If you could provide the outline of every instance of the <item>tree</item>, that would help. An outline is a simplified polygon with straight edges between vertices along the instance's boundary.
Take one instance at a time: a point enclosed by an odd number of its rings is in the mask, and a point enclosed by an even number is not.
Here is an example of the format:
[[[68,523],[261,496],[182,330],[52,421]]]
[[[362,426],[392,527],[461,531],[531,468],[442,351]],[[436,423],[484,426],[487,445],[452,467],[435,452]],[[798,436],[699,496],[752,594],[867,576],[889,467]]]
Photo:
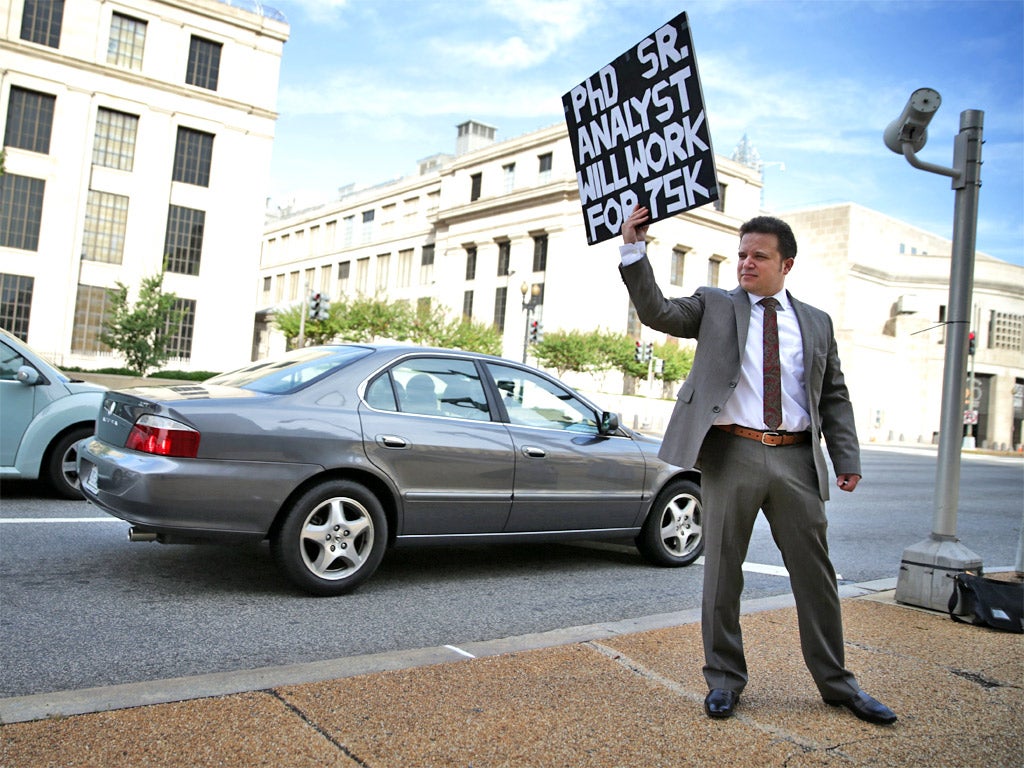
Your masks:
[[[605,334],[599,331],[584,332],[576,330],[566,331],[559,330],[545,333],[543,340],[532,346],[532,353],[543,366],[555,369],[560,377],[569,371],[580,372],[598,370],[607,363]]]
[[[672,397],[671,388],[674,383],[681,381],[687,377],[692,367],[694,359],[694,350],[688,347],[684,348],[673,342],[660,345],[656,345],[654,349],[654,355],[663,361],[661,372],[655,374],[663,383],[663,396]]]
[[[150,370],[160,367],[170,357],[167,348],[169,337],[168,332],[181,324],[181,312],[175,309],[177,295],[162,290],[163,273],[159,273],[141,281],[138,297],[134,305],[130,304],[128,298],[129,288],[120,282],[116,282],[116,288],[107,290],[110,311],[103,324],[104,328],[100,335],[101,341],[124,356],[127,368],[137,375],[145,376]]]
[[[422,345],[455,348],[492,354],[501,354],[501,336],[494,327],[462,319],[448,320],[448,310],[443,307],[431,307],[414,311],[406,301],[389,302],[379,297],[359,296],[332,302],[324,320],[305,320],[304,336],[307,341],[317,345],[338,340],[355,343],[372,342],[381,339],[411,342]],[[297,344],[305,303],[275,310],[274,325],[287,337],[289,345]]]

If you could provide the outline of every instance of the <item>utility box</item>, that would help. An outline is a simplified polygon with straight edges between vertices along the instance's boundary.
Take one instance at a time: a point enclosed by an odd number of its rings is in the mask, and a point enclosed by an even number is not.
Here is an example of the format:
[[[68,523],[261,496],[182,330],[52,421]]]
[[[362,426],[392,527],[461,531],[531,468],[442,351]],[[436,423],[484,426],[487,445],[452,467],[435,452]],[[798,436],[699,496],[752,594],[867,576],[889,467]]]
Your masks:
[[[955,540],[929,539],[907,548],[903,553],[895,596],[897,602],[947,613],[949,601],[953,593],[955,575],[969,571],[981,575],[983,570],[983,562],[979,557]]]

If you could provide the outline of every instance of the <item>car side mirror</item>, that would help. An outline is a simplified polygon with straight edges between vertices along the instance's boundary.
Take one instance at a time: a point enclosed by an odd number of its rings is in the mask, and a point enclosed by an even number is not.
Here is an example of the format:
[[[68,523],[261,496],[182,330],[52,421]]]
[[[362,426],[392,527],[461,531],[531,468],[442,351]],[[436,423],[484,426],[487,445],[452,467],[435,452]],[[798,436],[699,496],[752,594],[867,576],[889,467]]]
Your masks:
[[[602,412],[600,417],[599,434],[606,435],[617,432],[619,428],[619,417],[617,413],[609,412]]]
[[[39,372],[31,366],[24,365],[19,367],[16,374],[16,378],[19,382],[28,386],[32,386],[38,384],[41,378]]]

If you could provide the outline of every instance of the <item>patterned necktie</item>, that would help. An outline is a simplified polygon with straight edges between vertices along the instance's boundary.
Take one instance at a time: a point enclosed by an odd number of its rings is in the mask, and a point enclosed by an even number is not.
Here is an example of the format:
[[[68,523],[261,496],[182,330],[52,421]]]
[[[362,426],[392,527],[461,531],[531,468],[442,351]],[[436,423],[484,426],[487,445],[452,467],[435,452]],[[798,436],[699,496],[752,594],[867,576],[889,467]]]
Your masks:
[[[763,414],[764,422],[769,430],[777,430],[782,421],[781,384],[781,370],[779,354],[779,340],[777,314],[778,301],[770,296],[757,302],[764,307],[763,328]]]

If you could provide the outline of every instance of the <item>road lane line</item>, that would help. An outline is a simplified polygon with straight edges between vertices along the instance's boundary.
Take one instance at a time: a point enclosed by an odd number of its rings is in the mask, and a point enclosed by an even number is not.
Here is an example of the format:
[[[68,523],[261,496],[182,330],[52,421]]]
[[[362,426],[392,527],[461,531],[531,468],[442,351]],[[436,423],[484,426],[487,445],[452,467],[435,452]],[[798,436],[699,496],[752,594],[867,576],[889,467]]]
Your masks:
[[[92,517],[70,517],[66,518],[0,518],[0,524],[20,524],[43,523],[51,524],[56,523],[85,523],[90,522],[113,523],[123,523],[127,522],[117,518],[110,517],[108,518]]]

